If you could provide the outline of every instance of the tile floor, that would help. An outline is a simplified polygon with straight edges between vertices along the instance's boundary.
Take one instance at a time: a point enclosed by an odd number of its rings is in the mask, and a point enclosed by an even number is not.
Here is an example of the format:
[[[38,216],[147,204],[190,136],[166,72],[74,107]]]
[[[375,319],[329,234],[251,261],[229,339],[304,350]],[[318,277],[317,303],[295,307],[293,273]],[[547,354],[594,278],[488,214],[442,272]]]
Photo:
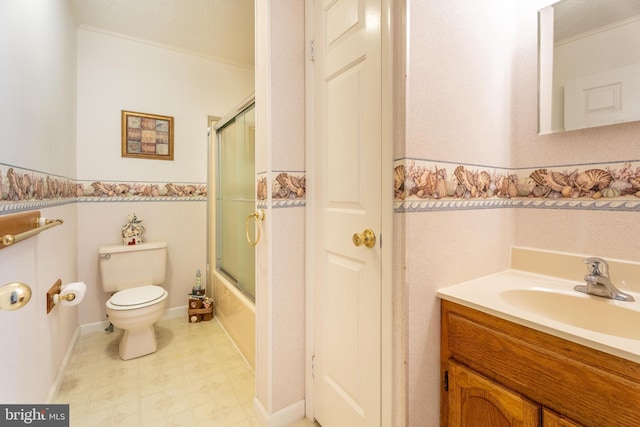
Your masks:
[[[127,361],[120,360],[118,353],[119,331],[109,334],[99,332],[80,336],[70,359],[66,374],[53,403],[70,403],[70,427],[109,426],[127,427],[133,426],[254,427],[260,424],[252,409],[255,383],[254,374],[216,320],[192,324],[182,317],[159,321],[155,326],[159,350],[154,354]],[[302,419],[294,427],[313,427],[314,423]]]

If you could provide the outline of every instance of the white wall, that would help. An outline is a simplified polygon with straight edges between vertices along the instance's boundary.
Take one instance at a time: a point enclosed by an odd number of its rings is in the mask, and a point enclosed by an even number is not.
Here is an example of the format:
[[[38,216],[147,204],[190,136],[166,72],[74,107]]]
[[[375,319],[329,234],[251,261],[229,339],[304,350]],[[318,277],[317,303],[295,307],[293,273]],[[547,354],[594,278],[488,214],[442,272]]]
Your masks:
[[[75,25],[65,0],[24,1],[12,0],[0,3],[0,125],[4,132],[0,142],[0,163],[64,177],[73,177],[75,173],[75,120],[76,114],[75,89],[76,63]],[[76,281],[76,211],[74,203],[40,210],[43,216],[64,219],[63,224],[0,251],[0,286],[13,281],[21,281],[30,285],[33,293],[30,303],[18,311],[0,311],[0,363],[3,372],[0,384],[0,403],[44,403],[49,394],[72,337],[78,326],[78,311],[76,307],[55,307],[50,314],[46,314],[46,292],[59,278],[64,283]],[[8,183],[2,181],[2,192],[6,194]]]
[[[75,176],[75,130],[76,80],[75,59],[76,53],[75,26],[65,1],[61,0],[46,1],[34,0],[23,2],[12,0],[0,4],[0,55],[0,91],[2,95],[0,105],[0,121],[3,125],[2,149],[0,159],[2,163],[21,166],[44,172],[70,177]]]
[[[270,425],[287,425],[304,416],[305,381],[305,341],[304,224],[305,214],[304,203],[293,207],[274,207],[272,197],[268,197],[263,239],[257,247],[256,288],[256,406],[261,420]],[[304,39],[304,2],[297,0],[274,2],[259,0],[256,4],[256,164],[257,172],[266,172],[269,192],[273,181],[280,171],[305,171],[304,75],[305,59]]]
[[[207,177],[207,115],[223,116],[253,90],[253,71],[111,36],[77,29],[65,0],[10,0],[0,3],[0,119],[4,135],[0,142],[0,186],[4,197],[8,192],[7,169],[14,168],[22,175],[51,176],[64,182],[79,179],[88,184],[94,181],[174,183],[187,182],[205,185]],[[2,201],[0,215],[39,207],[44,216],[64,219],[64,224],[0,251],[0,286],[13,281],[24,281],[32,287],[32,301],[20,311],[0,311],[0,340],[3,344],[0,362],[4,368],[0,385],[0,403],[44,403],[55,386],[56,376],[79,324],[104,321],[104,294],[99,287],[97,267],[97,246],[120,240],[120,227],[126,222],[128,214],[134,212],[144,219],[148,239],[169,241],[168,285],[170,307],[186,306],[186,293],[191,288],[197,267],[205,271],[206,245],[206,202],[174,198],[137,202],[96,198],[78,203],[73,199]],[[122,109],[175,116],[175,161],[124,159],[120,157],[120,113]],[[59,277],[64,284],[83,279],[89,288],[86,300],[76,307],[57,307],[47,316],[44,294]]]
[[[207,115],[222,117],[254,91],[254,71],[159,47],[109,35],[80,29],[78,36],[78,180],[162,181],[167,182],[206,182],[207,132]],[[121,110],[174,116],[175,134],[174,161],[165,161],[125,158],[121,158]]]
[[[409,24],[409,64],[407,80],[406,155],[435,160],[502,166],[508,165],[511,157],[511,88],[514,84],[509,59],[514,49],[516,29],[513,17],[514,2],[506,0],[493,0],[489,3],[469,0],[432,0],[428,1],[410,1]]]
[[[536,10],[548,4],[548,0],[536,0],[519,5],[517,18],[519,46],[513,59],[519,82],[514,88],[514,100],[513,119],[518,125],[513,128],[513,167],[543,167],[547,165],[571,164],[585,171],[593,163],[629,161],[635,166],[640,155],[640,146],[637,142],[640,129],[640,122],[622,124],[542,136],[536,135],[536,33],[537,29]],[[586,254],[636,261],[640,261],[640,246],[637,227],[632,225],[638,220],[638,213],[589,210],[575,210],[541,211],[524,209],[516,211],[516,223],[517,229],[515,244],[524,246]]]
[[[512,98],[511,88],[514,84],[510,59],[515,48],[514,2],[507,0],[480,2],[469,0],[435,0],[426,2],[418,0],[409,2],[408,64],[406,86],[405,157],[440,162],[465,163],[507,167],[511,162]],[[439,288],[506,268],[509,260],[508,248],[513,239],[514,227],[513,213],[508,210],[490,209],[477,211],[449,211],[414,213],[397,213],[394,218],[397,241],[404,241],[403,259],[394,259],[396,271],[404,271],[404,283],[396,283],[395,287],[404,287],[405,301],[399,303],[397,323],[406,326],[406,406],[408,426],[438,425],[440,381],[439,366],[439,302],[434,293]]]
[[[162,188],[167,183],[207,183],[207,116],[224,116],[254,91],[254,71],[131,40],[81,29],[78,34],[78,178],[87,186],[94,181],[109,181],[119,183],[154,182]],[[206,272],[206,201],[165,200],[161,201],[87,198],[78,203],[78,272],[92,291],[80,308],[80,320],[82,324],[105,321],[104,303],[109,296],[102,291],[97,266],[97,250],[100,245],[119,243],[121,227],[127,222],[127,215],[134,213],[143,220],[146,240],[167,240],[169,249],[169,270],[165,286],[169,293],[169,308],[185,306],[197,269]],[[174,116],[174,161],[121,158],[121,110]]]
[[[632,123],[544,136],[537,136],[537,10],[549,4],[549,0],[518,2],[499,0],[480,2],[469,0],[410,0],[405,136],[405,147],[396,147],[396,158],[403,157],[510,168],[531,168],[569,164],[584,170],[598,162],[634,160],[640,158],[640,146],[637,141],[640,124]],[[404,242],[404,256],[395,260],[397,287],[404,288],[405,298],[398,303],[399,323],[406,326],[406,413],[408,426],[438,425],[441,380],[439,374],[440,309],[435,289],[507,268],[509,264],[509,249],[512,244],[639,261],[640,257],[640,239],[636,226],[638,213],[587,210],[499,209],[478,209],[403,213],[395,214],[397,242]]]
[[[200,269],[203,274],[206,270],[206,215],[205,202],[151,202],[103,202],[78,204],[78,275],[86,284],[88,289],[84,300],[80,306],[80,324],[85,325],[106,320],[105,304],[110,295],[103,291],[98,268],[98,247],[107,244],[119,244],[121,237],[120,231],[126,220],[127,216],[133,212],[142,219],[145,227],[145,240],[150,241],[162,240],[168,242],[168,259],[166,280],[164,286],[169,293],[168,308],[186,306],[189,294],[195,282],[196,269]]]

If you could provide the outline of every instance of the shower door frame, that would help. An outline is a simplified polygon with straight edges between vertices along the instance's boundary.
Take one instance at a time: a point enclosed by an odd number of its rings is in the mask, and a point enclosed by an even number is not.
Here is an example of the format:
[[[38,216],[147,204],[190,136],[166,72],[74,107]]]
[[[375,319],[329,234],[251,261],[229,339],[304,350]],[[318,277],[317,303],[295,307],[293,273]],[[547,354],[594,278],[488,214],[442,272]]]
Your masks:
[[[216,234],[217,176],[216,129],[221,127],[254,102],[254,96],[251,95],[229,114],[223,118],[208,116],[209,131],[207,141],[208,155],[207,242],[206,286],[206,293],[214,298],[215,315],[220,324],[230,337],[251,368],[255,372],[256,362],[256,310],[254,301],[252,301],[223,275],[217,271],[216,262]],[[214,289],[223,291],[215,293]]]
[[[211,146],[214,151],[214,157],[210,157],[212,163],[214,163],[213,176],[210,178],[215,178],[213,187],[209,188],[210,194],[210,200],[213,199],[213,210],[215,221],[214,223],[215,249],[214,253],[215,257],[215,267],[214,271],[218,274],[225,277],[228,281],[233,282],[238,292],[243,294],[255,304],[255,281],[256,279],[254,271],[253,294],[240,284],[240,277],[236,277],[230,272],[218,265],[219,261],[218,254],[220,242],[218,242],[217,231],[221,228],[218,224],[221,218],[218,214],[220,207],[218,197],[219,184],[217,180],[220,172],[217,169],[221,149],[220,132],[233,124],[240,126],[238,119],[243,118],[253,109],[255,117],[255,97],[252,95],[244,100],[242,103],[223,118],[218,120],[214,128],[215,132],[211,141]],[[254,213],[256,208],[255,159],[255,151],[253,157],[253,168],[250,179],[252,186],[251,194],[253,201],[253,205],[250,210]],[[242,245],[246,243],[254,247],[244,239],[240,238],[238,242],[238,248]],[[246,126],[243,121],[242,127],[244,136],[246,139]],[[253,252],[253,264],[255,267],[255,249]],[[242,217],[239,223],[243,223],[244,217]],[[234,131],[238,132],[239,128]],[[236,143],[240,143],[239,139]]]

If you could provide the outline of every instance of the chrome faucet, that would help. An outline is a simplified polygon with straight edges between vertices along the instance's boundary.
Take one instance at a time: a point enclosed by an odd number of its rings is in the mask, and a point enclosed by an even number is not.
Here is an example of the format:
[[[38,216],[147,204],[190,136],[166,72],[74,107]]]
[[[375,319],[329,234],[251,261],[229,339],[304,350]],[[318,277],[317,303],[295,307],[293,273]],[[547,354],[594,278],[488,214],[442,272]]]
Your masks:
[[[632,296],[617,289],[611,282],[609,275],[609,267],[606,260],[596,257],[585,258],[584,263],[587,265],[588,273],[584,278],[586,285],[577,285],[573,288],[578,291],[597,296],[623,301],[627,301],[631,302],[636,300]]]

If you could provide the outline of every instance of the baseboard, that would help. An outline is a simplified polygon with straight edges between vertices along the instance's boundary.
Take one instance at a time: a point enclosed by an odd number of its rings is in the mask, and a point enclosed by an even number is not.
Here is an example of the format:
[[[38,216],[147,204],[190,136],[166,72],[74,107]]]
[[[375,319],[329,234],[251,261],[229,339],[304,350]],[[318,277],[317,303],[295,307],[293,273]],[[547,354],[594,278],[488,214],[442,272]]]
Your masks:
[[[165,313],[161,319],[161,320],[165,320],[183,316],[187,319],[188,306],[184,304],[184,306],[169,308]]]
[[[77,327],[69,344],[66,352],[61,364],[58,369],[56,377],[53,384],[51,385],[46,401],[48,403],[53,403],[52,401],[55,397],[59,390],[66,373],[70,360],[79,337],[81,333],[81,328]]]
[[[263,426],[268,427],[286,427],[304,418],[305,416],[305,401],[303,400],[297,402],[270,415],[269,415],[264,407],[256,396],[253,401],[253,407],[258,419]]]
[[[96,332],[105,332],[105,330],[109,325],[110,322],[107,320],[103,321],[80,325],[80,335],[85,335],[90,334]]]
[[[104,332],[110,323],[108,320],[103,321],[80,325],[80,335],[85,335],[96,332]],[[183,306],[175,307],[167,309],[163,316],[160,320],[165,320],[183,316],[186,318],[188,309],[186,304]]]

